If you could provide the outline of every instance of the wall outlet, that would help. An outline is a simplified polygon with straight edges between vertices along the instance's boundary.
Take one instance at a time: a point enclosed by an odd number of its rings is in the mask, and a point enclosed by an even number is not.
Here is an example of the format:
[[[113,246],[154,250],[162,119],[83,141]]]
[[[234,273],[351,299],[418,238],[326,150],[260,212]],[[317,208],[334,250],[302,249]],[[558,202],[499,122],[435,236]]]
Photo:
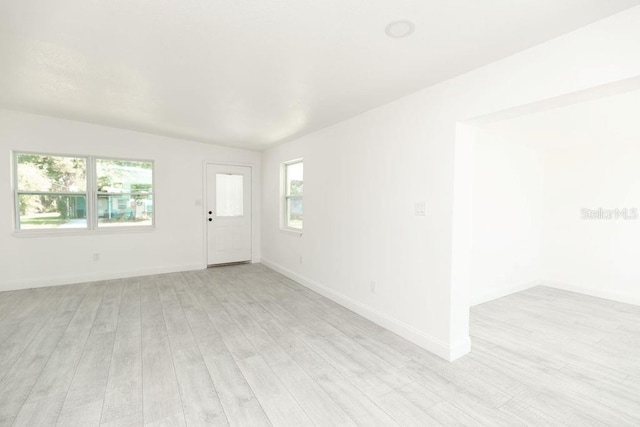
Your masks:
[[[375,281],[371,281],[370,284],[370,292],[375,294],[376,292],[376,283]]]
[[[426,202],[416,202],[414,206],[414,215],[417,216],[426,216]]]
[[[299,258],[299,264],[303,264],[303,258],[301,255]]]
[[[93,253],[93,261],[100,261],[100,254],[98,253]]]

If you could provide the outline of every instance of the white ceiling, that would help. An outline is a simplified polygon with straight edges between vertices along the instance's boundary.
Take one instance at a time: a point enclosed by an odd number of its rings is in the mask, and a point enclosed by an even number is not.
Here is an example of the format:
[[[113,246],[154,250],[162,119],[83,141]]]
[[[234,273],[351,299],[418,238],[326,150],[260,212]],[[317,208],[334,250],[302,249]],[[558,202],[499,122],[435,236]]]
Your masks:
[[[227,0],[93,0],[0,0],[0,106],[9,108],[217,144],[261,150],[270,145],[319,129],[400,97],[504,57],[640,3],[640,0]],[[407,39],[391,39],[383,33],[388,22],[406,19],[415,22],[415,33]]]

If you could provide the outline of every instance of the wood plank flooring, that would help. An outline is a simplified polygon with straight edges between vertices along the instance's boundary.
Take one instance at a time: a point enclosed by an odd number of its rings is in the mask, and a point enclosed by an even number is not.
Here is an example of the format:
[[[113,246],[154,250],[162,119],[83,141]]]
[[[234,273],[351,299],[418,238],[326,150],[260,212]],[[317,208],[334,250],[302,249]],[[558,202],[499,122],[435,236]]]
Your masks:
[[[0,293],[0,425],[118,426],[229,425],[243,426],[364,425],[503,425],[640,426],[640,308],[541,286],[472,308],[472,353],[450,364],[265,267],[257,264],[182,273]]]

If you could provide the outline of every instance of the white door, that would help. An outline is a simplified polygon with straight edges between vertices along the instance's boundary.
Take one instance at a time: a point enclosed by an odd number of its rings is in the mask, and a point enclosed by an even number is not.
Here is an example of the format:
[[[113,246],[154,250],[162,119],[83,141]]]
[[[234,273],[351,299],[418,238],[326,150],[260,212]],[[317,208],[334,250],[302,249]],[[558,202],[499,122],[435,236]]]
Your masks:
[[[252,215],[251,202],[251,167],[207,164],[207,195],[206,199],[207,207],[206,215],[208,247],[208,265],[248,261],[252,258],[252,229],[251,219]]]

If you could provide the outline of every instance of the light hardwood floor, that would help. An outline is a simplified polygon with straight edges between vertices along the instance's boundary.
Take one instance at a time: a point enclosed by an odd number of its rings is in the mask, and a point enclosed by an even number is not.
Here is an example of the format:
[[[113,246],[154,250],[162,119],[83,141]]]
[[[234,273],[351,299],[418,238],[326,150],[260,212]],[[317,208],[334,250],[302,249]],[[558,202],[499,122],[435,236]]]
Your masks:
[[[246,265],[193,272],[0,293],[0,425],[124,426],[149,425],[293,425],[540,425],[611,426],[640,425],[640,308],[543,287],[536,288],[472,308],[472,354],[450,364],[261,265]]]

